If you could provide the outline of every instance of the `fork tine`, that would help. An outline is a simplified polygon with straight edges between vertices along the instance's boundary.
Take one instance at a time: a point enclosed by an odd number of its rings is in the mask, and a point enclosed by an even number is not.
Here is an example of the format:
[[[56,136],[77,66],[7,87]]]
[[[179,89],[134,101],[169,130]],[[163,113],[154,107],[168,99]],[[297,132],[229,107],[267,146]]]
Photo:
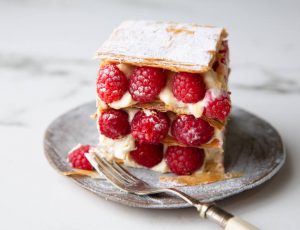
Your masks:
[[[128,181],[117,172],[112,166],[109,162],[107,162],[105,158],[102,158],[95,154],[94,159],[95,157],[95,160],[99,163],[97,164],[101,164],[102,168],[103,168],[107,171],[113,176],[119,180],[119,181],[123,183],[128,184]]]
[[[100,160],[98,161],[102,161],[109,169],[110,170],[114,173],[112,174],[117,174],[117,176],[122,177],[123,180],[126,180],[127,184],[128,183],[136,182],[122,172],[115,167],[115,165],[114,165],[109,162],[104,158],[99,158],[101,157],[95,156]]]
[[[126,181],[122,178],[118,176],[117,176],[110,171],[107,166],[105,166],[103,162],[93,153],[90,153],[86,154],[86,156],[89,161],[96,170],[98,173],[102,173],[109,181],[121,189],[126,191],[125,186],[126,188],[127,181]]]
[[[125,169],[120,165],[117,162],[113,161],[113,165],[117,171],[118,170],[122,175],[126,176],[126,178],[127,178],[133,182],[138,182],[140,179],[137,178]]]

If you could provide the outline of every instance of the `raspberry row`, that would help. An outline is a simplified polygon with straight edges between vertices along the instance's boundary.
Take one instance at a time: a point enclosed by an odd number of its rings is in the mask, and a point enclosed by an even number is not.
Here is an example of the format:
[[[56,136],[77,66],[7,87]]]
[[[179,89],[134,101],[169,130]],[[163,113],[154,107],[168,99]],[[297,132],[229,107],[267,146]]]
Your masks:
[[[116,64],[106,64],[100,68],[97,80],[97,93],[99,98],[104,102],[109,104],[120,100],[127,91],[129,92],[133,100],[139,103],[146,103],[153,102],[158,99],[158,95],[166,85],[167,79],[166,72],[162,69],[151,67],[135,67],[128,79],[124,73],[120,70]],[[171,87],[173,95],[179,102],[188,103],[196,103],[204,99],[207,89],[202,76],[199,74],[181,72],[177,72],[171,79]],[[216,119],[221,121],[225,121],[230,112],[231,104],[229,94],[225,93],[218,97],[210,99],[204,109],[203,113],[207,118]]]
[[[139,143],[152,144],[159,144],[165,139],[170,131],[172,136],[181,144],[189,146],[198,146],[206,143],[210,141],[214,135],[214,127],[204,120],[200,118],[196,118],[192,115],[180,115],[173,117],[172,122],[167,113],[154,110],[139,110],[134,116],[131,122],[129,121],[129,117],[126,111],[122,110],[110,109],[102,112],[98,118],[98,122],[100,133],[111,139],[118,139],[123,137],[130,133]]]

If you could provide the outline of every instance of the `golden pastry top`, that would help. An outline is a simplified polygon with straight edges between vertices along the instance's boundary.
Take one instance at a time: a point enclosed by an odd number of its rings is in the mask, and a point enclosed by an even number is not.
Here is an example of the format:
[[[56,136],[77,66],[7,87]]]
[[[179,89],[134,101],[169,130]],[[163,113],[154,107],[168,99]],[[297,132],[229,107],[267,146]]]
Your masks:
[[[125,21],[117,28],[113,32],[108,40],[104,42],[97,52],[97,57],[106,62],[112,62],[125,63],[140,66],[149,66],[162,68],[177,72],[183,72],[202,73],[207,71],[211,68],[222,40],[227,37],[226,29],[208,26],[201,26],[194,24],[184,24],[169,22],[143,21]]]

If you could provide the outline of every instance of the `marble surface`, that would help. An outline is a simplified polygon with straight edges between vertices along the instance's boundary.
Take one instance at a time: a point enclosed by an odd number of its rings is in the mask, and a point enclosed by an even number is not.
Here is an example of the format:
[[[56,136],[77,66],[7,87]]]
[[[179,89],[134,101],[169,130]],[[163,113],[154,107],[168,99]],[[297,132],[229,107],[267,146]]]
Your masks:
[[[71,229],[96,228],[115,229],[125,226],[129,229],[173,229],[218,229],[214,224],[199,219],[194,209],[168,210],[144,210],[127,207],[101,199],[79,188],[70,181],[56,173],[48,164],[43,154],[42,140],[46,127],[55,117],[80,104],[94,99],[95,93],[94,86],[98,62],[92,58],[95,51],[110,33],[112,29],[125,19],[150,19],[169,20],[226,26],[230,34],[231,58],[232,62],[231,87],[234,104],[246,109],[269,121],[281,134],[285,143],[288,157],[285,165],[276,177],[266,184],[256,189],[217,203],[226,209],[248,220],[264,229],[295,229],[298,223],[300,183],[298,178],[300,174],[298,164],[300,160],[300,126],[299,122],[300,110],[299,46],[300,34],[300,3],[296,1],[216,1],[143,0],[83,1],[15,0],[13,1],[0,1],[0,128],[1,150],[0,229]]]

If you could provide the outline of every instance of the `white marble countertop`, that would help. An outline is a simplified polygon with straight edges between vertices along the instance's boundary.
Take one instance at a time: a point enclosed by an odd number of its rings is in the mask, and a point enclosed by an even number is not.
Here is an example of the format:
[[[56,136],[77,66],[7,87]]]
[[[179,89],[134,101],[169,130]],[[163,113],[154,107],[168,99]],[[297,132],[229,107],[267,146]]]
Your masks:
[[[48,124],[59,115],[80,104],[94,99],[95,93],[94,87],[98,62],[91,58],[98,47],[115,27],[124,19],[154,19],[179,21],[226,26],[230,34],[231,57],[232,63],[231,87],[234,104],[244,108],[267,120],[276,127],[283,137],[288,156],[285,166],[271,181],[253,190],[217,203],[226,209],[250,221],[263,229],[296,229],[298,224],[300,184],[300,151],[300,126],[299,122],[300,110],[300,67],[299,56],[300,26],[299,1],[205,1],[161,1],[157,0],[103,1],[49,1],[17,0],[13,1],[0,2],[0,130],[1,150],[0,229],[116,229],[126,226],[126,229],[220,229],[213,224],[199,219],[194,209],[166,210],[144,210],[127,207],[101,199],[78,187],[68,179],[61,176],[50,167],[43,154],[43,134]]]

